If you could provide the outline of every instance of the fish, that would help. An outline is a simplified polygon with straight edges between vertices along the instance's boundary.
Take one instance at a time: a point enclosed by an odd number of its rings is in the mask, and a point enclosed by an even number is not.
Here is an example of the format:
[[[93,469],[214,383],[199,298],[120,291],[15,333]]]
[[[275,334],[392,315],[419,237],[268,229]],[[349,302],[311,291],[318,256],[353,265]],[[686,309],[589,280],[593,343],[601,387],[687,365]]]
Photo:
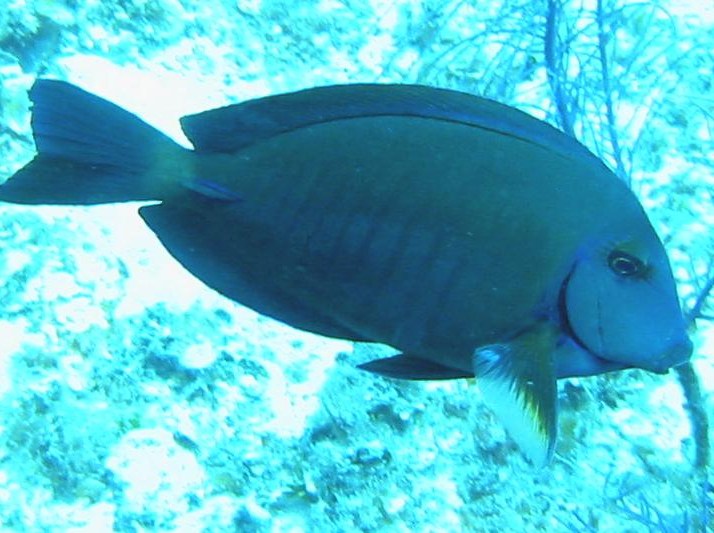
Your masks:
[[[399,354],[359,364],[359,368],[388,378],[423,380],[475,378],[484,399],[530,462],[541,467],[551,462],[557,437],[557,379],[637,368],[661,374],[689,359],[692,351],[667,254],[636,196],[603,162],[578,141],[545,122],[496,101],[452,90],[409,84],[352,84],[319,87],[259,98],[182,117],[179,122],[193,148],[185,148],[127,110],[62,80],[37,79],[30,91],[36,157],[0,186],[0,201],[22,204],[89,205],[142,200],[139,214],[176,261],[206,285],[230,299],[294,327],[328,337],[392,346]]]

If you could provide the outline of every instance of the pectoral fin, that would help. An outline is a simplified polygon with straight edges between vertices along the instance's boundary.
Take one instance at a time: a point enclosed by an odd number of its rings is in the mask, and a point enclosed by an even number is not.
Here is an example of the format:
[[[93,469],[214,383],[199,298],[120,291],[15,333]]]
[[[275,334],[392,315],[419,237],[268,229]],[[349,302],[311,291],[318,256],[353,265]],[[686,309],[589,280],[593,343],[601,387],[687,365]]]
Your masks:
[[[474,370],[485,402],[499,417],[511,436],[534,465],[543,467],[552,458],[557,432],[557,390],[553,352],[555,348],[557,333],[552,325],[542,324],[505,343],[486,345],[477,349],[474,354]]]

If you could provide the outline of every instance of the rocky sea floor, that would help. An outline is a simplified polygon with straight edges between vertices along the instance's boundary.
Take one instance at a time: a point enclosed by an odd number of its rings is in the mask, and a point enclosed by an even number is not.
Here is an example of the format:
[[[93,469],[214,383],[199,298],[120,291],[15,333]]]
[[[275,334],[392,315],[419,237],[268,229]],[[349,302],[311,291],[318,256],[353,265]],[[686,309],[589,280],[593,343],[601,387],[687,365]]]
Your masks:
[[[483,405],[472,381],[414,383],[383,379],[356,369],[355,365],[383,355],[388,348],[320,338],[265,318],[208,290],[177,264],[138,217],[137,204],[94,207],[21,207],[2,204],[0,216],[0,531],[485,531],[705,531],[714,499],[712,470],[694,467],[696,445],[682,390],[673,372],[663,377],[636,370],[560,382],[560,434],[554,464],[537,471],[527,463],[492,414]],[[549,105],[538,31],[526,32],[544,6],[466,2],[230,2],[128,1],[115,3],[39,1],[14,3],[0,17],[0,179],[10,175],[33,156],[26,92],[37,75],[66,79],[121,104],[178,139],[180,115],[259,96],[321,84],[366,81],[420,82],[488,94],[542,116]],[[634,87],[623,105],[623,144],[639,147],[632,183],[670,251],[685,305],[692,305],[713,263],[712,99],[699,100],[714,63],[706,53],[686,64],[712,31],[714,15],[683,3],[667,17],[623,10],[622,50],[643,46],[627,38],[641,24],[662,24],[678,40],[678,52],[661,65],[653,60],[641,76],[660,80],[660,92]],[[714,331],[711,320],[699,320],[692,333],[696,345],[693,363],[702,385],[704,411],[714,413]],[[681,77],[677,90],[665,91],[672,71]],[[562,15],[591,20],[574,5]],[[523,52],[501,60],[507,43]]]

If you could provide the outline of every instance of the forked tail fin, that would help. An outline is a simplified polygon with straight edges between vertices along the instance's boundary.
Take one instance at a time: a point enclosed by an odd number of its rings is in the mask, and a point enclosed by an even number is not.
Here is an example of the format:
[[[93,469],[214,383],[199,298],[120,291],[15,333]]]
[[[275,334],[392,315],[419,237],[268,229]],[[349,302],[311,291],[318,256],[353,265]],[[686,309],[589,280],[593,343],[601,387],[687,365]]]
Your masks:
[[[163,179],[156,179],[157,164],[166,165],[166,159],[180,157],[185,150],[172,140],[131,113],[110,102],[65,82],[41,79],[36,81],[29,94],[33,103],[32,128],[37,150],[35,158],[0,187],[0,201],[27,204],[92,204],[161,199]]]

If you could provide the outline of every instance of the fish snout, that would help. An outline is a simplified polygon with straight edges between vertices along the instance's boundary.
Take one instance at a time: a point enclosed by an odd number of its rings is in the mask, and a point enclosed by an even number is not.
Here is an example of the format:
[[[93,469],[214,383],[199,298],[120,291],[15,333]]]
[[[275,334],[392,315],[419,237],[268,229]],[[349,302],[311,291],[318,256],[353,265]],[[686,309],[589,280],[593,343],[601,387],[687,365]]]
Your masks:
[[[664,352],[663,352],[661,356],[653,362],[653,366],[650,370],[654,372],[663,374],[667,373],[670,368],[678,366],[685,363],[689,360],[693,350],[693,346],[692,342],[688,337],[684,337]]]

